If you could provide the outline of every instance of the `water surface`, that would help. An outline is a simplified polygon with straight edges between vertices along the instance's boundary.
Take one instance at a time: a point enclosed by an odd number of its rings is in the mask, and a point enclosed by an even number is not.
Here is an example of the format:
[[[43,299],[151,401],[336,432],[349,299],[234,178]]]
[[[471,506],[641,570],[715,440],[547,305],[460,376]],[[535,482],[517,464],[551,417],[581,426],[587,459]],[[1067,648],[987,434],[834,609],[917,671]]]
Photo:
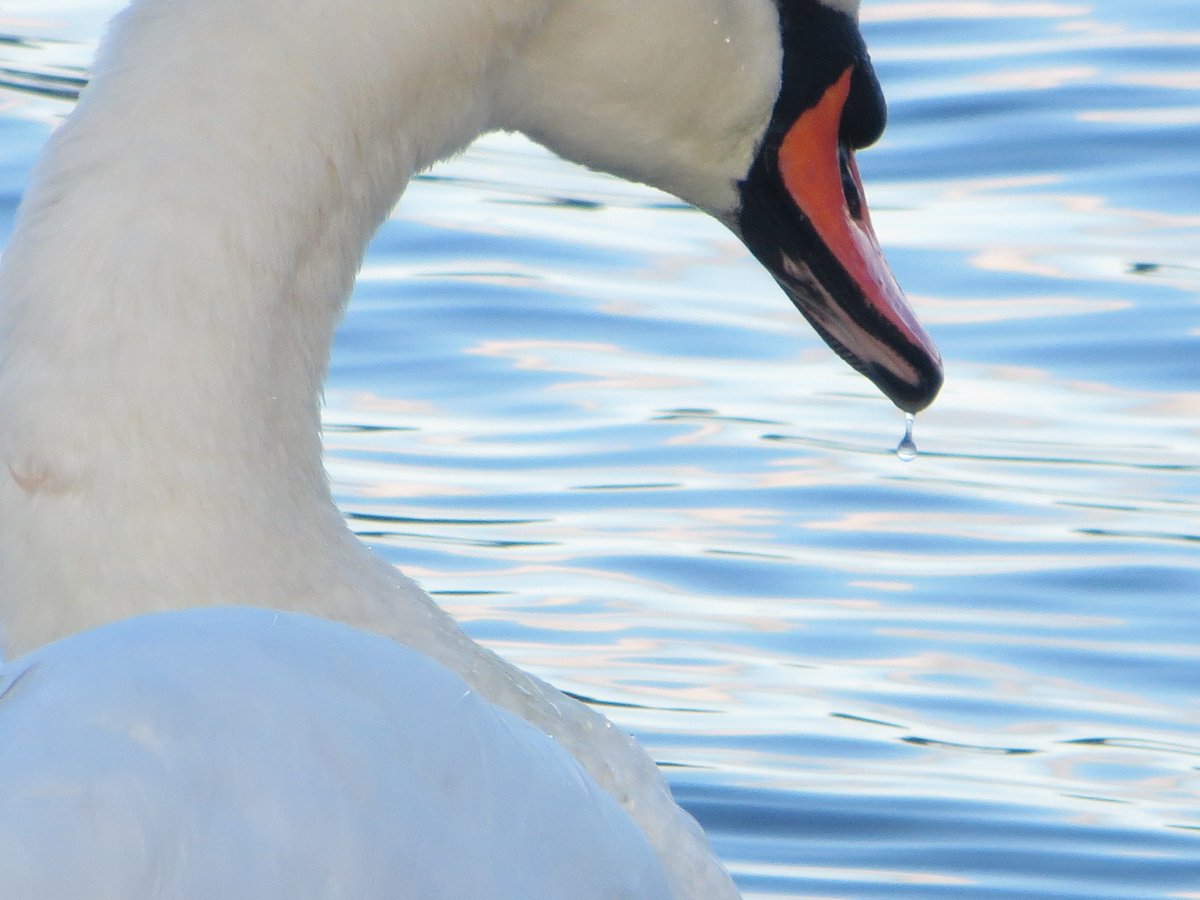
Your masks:
[[[859,158],[882,243],[947,361],[948,382],[936,405],[917,419],[918,459],[905,465],[893,453],[904,418],[820,343],[765,274],[721,227],[663,194],[572,168],[515,136],[494,136],[418,180],[373,244],[336,346],[325,422],[336,497],[358,533],[437,594],[479,640],[565,689],[590,699],[644,741],[749,897],[1200,897],[1200,74],[1200,21],[1191,2],[867,2],[863,24],[892,109],[885,140]],[[77,77],[111,2],[5,3],[0,32],[41,40],[0,43],[2,63],[27,77],[0,93],[0,233],[6,234],[29,165],[65,102],[52,97],[56,77]]]

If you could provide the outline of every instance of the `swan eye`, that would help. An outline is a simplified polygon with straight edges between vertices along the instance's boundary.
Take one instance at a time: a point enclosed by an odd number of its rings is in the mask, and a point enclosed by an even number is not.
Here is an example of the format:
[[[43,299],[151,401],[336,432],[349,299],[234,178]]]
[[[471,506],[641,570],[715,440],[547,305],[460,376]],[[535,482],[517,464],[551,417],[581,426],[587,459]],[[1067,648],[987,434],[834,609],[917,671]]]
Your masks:
[[[853,68],[850,92],[844,108],[840,128],[840,138],[842,143],[852,150],[862,149],[878,141],[884,131],[887,118],[886,103],[879,83],[869,59],[864,59]]]

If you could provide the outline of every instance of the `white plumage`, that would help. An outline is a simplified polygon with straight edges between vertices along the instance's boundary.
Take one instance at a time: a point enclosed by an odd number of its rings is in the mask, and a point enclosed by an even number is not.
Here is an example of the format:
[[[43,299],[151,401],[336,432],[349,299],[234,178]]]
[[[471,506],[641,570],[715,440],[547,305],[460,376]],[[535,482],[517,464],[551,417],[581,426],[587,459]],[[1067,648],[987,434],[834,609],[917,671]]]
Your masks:
[[[524,721],[485,702],[453,673],[392,640],[321,619],[247,608],[215,608],[145,616],[93,630],[37,651],[5,669],[0,695],[0,893],[14,900],[173,898],[481,898],[536,900],[669,898],[664,874],[644,835],[567,753]],[[430,827],[441,820],[456,822],[454,829]]]

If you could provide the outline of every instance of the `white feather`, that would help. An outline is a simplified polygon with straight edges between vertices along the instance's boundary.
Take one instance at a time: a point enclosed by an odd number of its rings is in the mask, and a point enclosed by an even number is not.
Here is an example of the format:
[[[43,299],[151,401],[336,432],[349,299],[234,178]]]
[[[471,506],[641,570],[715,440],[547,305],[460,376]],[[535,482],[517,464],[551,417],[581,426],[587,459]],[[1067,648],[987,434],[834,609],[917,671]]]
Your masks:
[[[0,690],[0,894],[13,900],[171,898],[439,898],[639,900],[670,897],[661,866],[642,832],[563,749],[521,719],[489,704],[445,668],[389,639],[318,619],[261,610],[212,608],[137,618],[78,635],[66,645],[51,645],[6,668]],[[453,830],[429,826],[445,819],[457,823]]]

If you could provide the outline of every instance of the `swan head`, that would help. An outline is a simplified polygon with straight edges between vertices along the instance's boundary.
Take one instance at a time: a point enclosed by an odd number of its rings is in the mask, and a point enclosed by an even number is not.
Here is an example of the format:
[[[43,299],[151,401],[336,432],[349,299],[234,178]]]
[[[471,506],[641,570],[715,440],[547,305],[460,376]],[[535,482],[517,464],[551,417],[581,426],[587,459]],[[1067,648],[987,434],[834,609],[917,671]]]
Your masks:
[[[521,131],[568,159],[667,191],[717,217],[738,235],[828,344],[905,412],[916,412],[931,404],[943,382],[941,358],[893,277],[875,237],[854,155],[881,137],[887,109],[858,24],[857,0],[564,0],[533,33],[497,86],[499,126]]]

